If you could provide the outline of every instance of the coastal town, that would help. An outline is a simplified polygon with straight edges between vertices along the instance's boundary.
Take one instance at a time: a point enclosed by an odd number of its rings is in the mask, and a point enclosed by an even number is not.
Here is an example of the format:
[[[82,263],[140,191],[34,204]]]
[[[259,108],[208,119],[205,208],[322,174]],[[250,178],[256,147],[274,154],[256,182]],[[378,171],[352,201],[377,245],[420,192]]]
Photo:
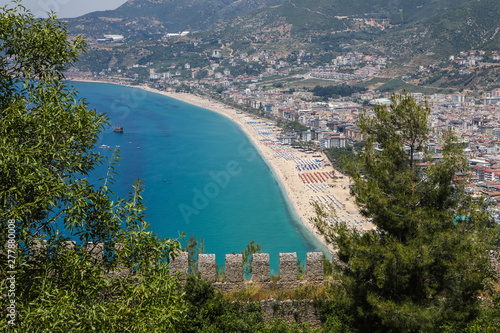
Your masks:
[[[337,56],[325,65],[313,67],[306,61],[311,55],[303,50],[294,58],[277,56],[261,50],[249,55],[227,56],[226,49],[213,49],[209,55],[209,65],[203,68],[195,67],[180,59],[161,72],[153,63],[135,64],[125,71],[111,69],[95,73],[73,69],[68,72],[69,79],[95,80],[128,85],[139,85],[211,109],[222,110],[241,126],[252,124],[250,136],[257,135],[256,146],[266,146],[260,151],[271,160],[288,160],[293,168],[289,170],[279,162],[273,164],[284,183],[290,183],[289,178],[296,178],[297,183],[287,186],[288,195],[301,219],[307,225],[315,213],[310,203],[315,202],[329,208],[336,220],[347,223],[361,230],[367,230],[371,227],[360,215],[353,203],[349,201],[349,183],[339,171],[333,169],[324,152],[333,149],[346,149],[363,140],[363,136],[356,124],[359,115],[364,112],[370,114],[376,105],[391,105],[390,96],[398,90],[380,92],[369,85],[363,89],[353,89],[337,96],[317,96],[315,89],[300,88],[301,83],[311,81],[322,85],[349,88],[364,82],[388,82],[381,74],[390,60],[377,55],[348,52]],[[419,104],[428,103],[433,112],[429,120],[430,139],[428,149],[436,160],[441,158],[441,133],[453,128],[463,145],[473,175],[467,191],[472,194],[484,194],[493,204],[493,215],[500,221],[500,154],[500,88],[480,92],[464,90],[445,94],[415,92],[411,94]],[[460,75],[467,76],[483,66],[500,66],[500,57],[497,51],[482,51],[470,50],[451,57],[443,68],[455,68]],[[421,67],[414,74],[402,78],[416,84],[427,81],[422,76],[436,71],[436,66]],[[261,73],[232,75],[232,68],[238,68],[242,63],[262,69]],[[109,36],[99,41],[96,47],[122,42],[123,36]],[[305,168],[322,173],[300,174]],[[184,31],[181,35],[167,38],[185,38],[189,33]],[[138,69],[148,72],[146,77],[140,77]],[[336,199],[333,193],[341,194],[342,199]],[[283,127],[285,123],[293,125]]]
[[[15,332],[260,332],[264,333],[415,332],[500,332],[500,0],[343,1],[283,0],[230,1],[226,0],[121,0],[89,2],[6,0],[0,9],[1,71],[0,172],[3,227],[0,256],[3,291],[0,305],[6,314],[0,322]]]

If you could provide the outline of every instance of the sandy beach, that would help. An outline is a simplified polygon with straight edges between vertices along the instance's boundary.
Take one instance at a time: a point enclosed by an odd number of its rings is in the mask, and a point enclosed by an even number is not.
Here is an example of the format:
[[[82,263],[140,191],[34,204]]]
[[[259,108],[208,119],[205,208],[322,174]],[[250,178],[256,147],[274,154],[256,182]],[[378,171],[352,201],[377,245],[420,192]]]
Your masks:
[[[281,131],[278,127],[269,124],[269,120],[261,119],[234,109],[222,103],[192,94],[161,91],[145,86],[138,86],[140,88],[186,102],[218,113],[225,116],[238,125],[248,137],[277,176],[296,214],[302,222],[329,250],[333,251],[332,244],[328,244],[310,219],[315,216],[314,208],[310,203],[315,201],[334,214],[329,220],[330,223],[338,222],[345,223],[350,227],[363,231],[373,227],[361,217],[349,190],[349,178],[333,169],[325,155],[319,152],[311,153],[306,153],[279,143],[276,137]]]
[[[330,205],[334,208],[336,217],[330,218],[332,223],[336,220],[347,224],[351,227],[361,231],[371,229],[370,225],[362,218],[350,194],[348,177],[333,169],[324,153],[306,153],[278,143],[275,136],[281,131],[278,127],[269,125],[269,120],[259,118],[238,111],[222,103],[188,93],[177,93],[161,91],[147,87],[142,88],[149,91],[162,94],[224,115],[238,125],[250,139],[268,164],[272,167],[297,215],[305,226],[327,247],[332,250],[332,246],[326,242],[310,219],[316,215],[311,202],[316,201],[331,212]]]

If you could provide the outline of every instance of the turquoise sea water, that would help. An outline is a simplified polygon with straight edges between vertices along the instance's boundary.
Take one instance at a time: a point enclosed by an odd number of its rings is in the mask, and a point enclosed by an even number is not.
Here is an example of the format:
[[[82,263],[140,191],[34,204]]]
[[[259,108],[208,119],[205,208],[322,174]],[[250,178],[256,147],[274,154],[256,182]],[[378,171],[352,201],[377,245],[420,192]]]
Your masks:
[[[70,82],[79,92],[79,96],[86,99],[90,107],[109,115],[111,126],[120,121],[125,131],[121,134],[115,133],[112,127],[107,128],[98,145],[120,146],[121,158],[113,188],[115,194],[124,197],[131,191],[133,182],[138,179],[143,180],[145,186],[144,201],[147,208],[147,220],[155,233],[165,237],[177,237],[182,231],[188,235],[204,236],[205,253],[215,253],[217,264],[224,264],[225,254],[242,251],[251,240],[262,245],[262,252],[270,253],[272,269],[277,272],[279,252],[295,252],[304,264],[307,251],[320,251],[325,249],[294,215],[271,170],[238,126],[226,118],[214,112],[161,95],[134,88],[107,84]],[[104,176],[105,168],[96,171],[93,177],[94,181]],[[104,154],[111,155],[106,149],[98,149]]]

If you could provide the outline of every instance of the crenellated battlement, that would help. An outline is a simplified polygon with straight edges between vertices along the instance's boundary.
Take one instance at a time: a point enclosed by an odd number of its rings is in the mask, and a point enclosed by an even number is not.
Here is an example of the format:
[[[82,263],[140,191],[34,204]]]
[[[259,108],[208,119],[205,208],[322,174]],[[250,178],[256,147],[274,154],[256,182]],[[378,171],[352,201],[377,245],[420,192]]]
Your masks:
[[[257,253],[252,255],[252,270],[250,279],[246,280],[243,271],[243,254],[225,254],[225,269],[223,282],[217,282],[217,267],[215,254],[198,254],[198,271],[202,279],[207,280],[223,290],[234,290],[242,287],[247,284],[258,284],[264,288],[272,286],[270,271],[270,255],[266,253]],[[292,288],[304,283],[323,284],[324,270],[323,264],[324,256],[322,252],[307,252],[306,257],[306,270],[302,279],[298,281],[297,253],[279,253],[279,270],[277,286],[283,288]],[[181,281],[185,281],[188,275],[189,267],[189,257],[187,252],[181,252],[169,260],[169,266],[171,274],[179,274]],[[91,263],[97,263],[103,260],[105,252],[104,244],[88,242],[83,250],[89,255]],[[500,277],[500,253],[493,251],[489,251],[489,260],[496,275]],[[31,247],[30,254],[30,260],[42,254],[46,245],[45,241],[35,241]],[[73,251],[76,245],[74,241],[66,241],[60,249],[62,251]],[[120,271],[126,271],[126,267],[120,267]],[[115,250],[121,248],[117,243]]]
[[[225,259],[225,277],[224,282],[217,282],[216,269],[217,268],[214,254],[199,254],[198,259],[198,270],[202,278],[213,283],[224,290],[230,290],[237,289],[248,283],[255,283],[267,288],[272,285],[270,273],[270,256],[266,253],[253,254],[252,267],[252,271],[250,280],[245,280],[243,272],[243,258],[241,254],[226,254]],[[295,253],[279,253],[279,278],[277,285],[284,288],[294,287],[298,285],[297,255]],[[310,283],[319,284],[323,283],[323,261],[324,255],[320,252],[308,252],[306,258],[306,267],[305,280],[301,280],[301,283]],[[176,258],[171,260],[170,267],[172,275],[179,273],[180,278],[184,281],[187,277],[189,264],[188,261],[188,253],[182,252]]]
[[[279,253],[279,282],[283,285],[287,284],[294,285],[298,280],[297,255],[294,251],[293,253]],[[231,284],[243,284],[245,281],[243,270],[243,258],[242,254],[225,254],[225,260],[224,283]],[[271,282],[270,267],[270,255],[266,253],[256,253],[252,255],[252,272],[250,282],[262,284],[266,284]],[[323,281],[323,262],[324,256],[322,252],[309,252],[306,256],[306,267],[305,280],[309,282],[320,283]],[[198,254],[198,270],[202,278],[213,283],[217,283],[217,271],[216,258],[215,254]],[[169,258],[169,267],[173,275],[179,273],[180,280],[186,280],[189,268],[189,258],[187,252],[179,252],[174,257]],[[96,263],[103,260],[105,251],[104,244],[98,243],[88,242],[83,250],[90,255],[90,260]],[[31,247],[30,255],[31,259],[43,253],[46,243],[45,241],[35,241]],[[72,251],[76,246],[75,241],[65,241],[60,249],[62,251]],[[116,245],[115,250],[119,249],[120,245]]]

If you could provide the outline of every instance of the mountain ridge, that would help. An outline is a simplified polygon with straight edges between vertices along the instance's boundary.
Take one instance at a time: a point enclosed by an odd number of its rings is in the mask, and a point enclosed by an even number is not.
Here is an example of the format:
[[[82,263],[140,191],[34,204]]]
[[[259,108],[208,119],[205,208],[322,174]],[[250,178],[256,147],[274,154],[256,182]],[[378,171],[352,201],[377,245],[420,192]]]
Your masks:
[[[74,34],[82,33],[90,37],[101,38],[103,34],[122,34],[129,40],[159,39],[168,33],[189,30],[196,33],[192,37],[213,43],[233,44],[232,52],[244,40],[246,49],[252,44],[275,51],[294,52],[302,49],[318,54],[344,51],[348,50],[388,55],[398,62],[414,66],[442,61],[462,51],[479,48],[500,49],[500,2],[496,0],[398,0],[391,1],[377,0],[190,0],[180,3],[173,0],[130,0],[115,10],[91,13],[75,19],[68,20],[70,31]]]
[[[500,50],[500,3],[496,0],[481,0],[479,1],[472,1],[427,19],[408,26],[388,36],[383,36],[375,40],[371,45],[372,49],[378,48],[399,58],[407,60],[413,58],[412,53],[428,55],[429,60],[440,60],[456,55],[461,51],[465,51],[473,49]],[[390,39],[396,39],[408,44],[405,48],[398,47]]]
[[[83,33],[89,36],[96,37],[105,33],[110,34],[122,34],[130,38],[146,38],[152,35],[160,35],[169,32],[176,32],[184,30],[202,30],[220,20],[232,18],[272,4],[277,4],[282,0],[190,0],[184,1],[180,4],[174,0],[130,0],[116,9],[90,13],[77,18],[65,20],[69,25],[72,34]]]

